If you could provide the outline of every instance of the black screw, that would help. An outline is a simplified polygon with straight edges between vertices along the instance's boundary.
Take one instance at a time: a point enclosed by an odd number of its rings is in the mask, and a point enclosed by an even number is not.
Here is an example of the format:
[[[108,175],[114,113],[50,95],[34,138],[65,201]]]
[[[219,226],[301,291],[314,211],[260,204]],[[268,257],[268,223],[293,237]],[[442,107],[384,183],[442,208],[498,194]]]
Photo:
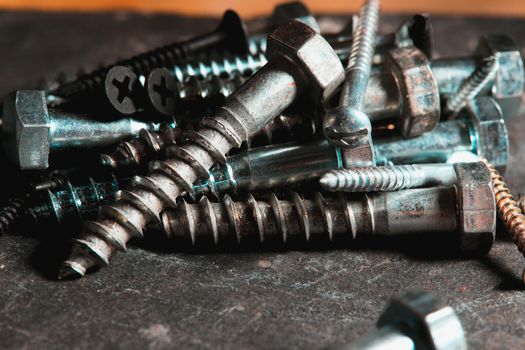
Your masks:
[[[171,73],[165,69],[154,69],[148,76],[146,80],[146,91],[148,99],[150,102],[151,106],[154,110],[162,115],[169,116],[173,115],[175,111],[177,91],[177,84],[175,79]]]
[[[108,71],[104,84],[105,94],[109,102],[113,108],[122,114],[129,115],[137,112],[141,103],[139,94],[141,89],[138,77],[130,68],[123,66],[115,66]]]
[[[174,43],[130,58],[119,61],[114,64],[99,69],[89,74],[83,76],[72,82],[61,85],[49,94],[67,99],[71,99],[80,96],[84,96],[90,92],[101,88],[106,80],[106,75],[110,69],[117,65],[128,66],[138,75],[142,75],[146,76],[153,68],[162,67],[171,67],[190,58],[195,54],[214,47],[223,47],[233,53],[240,54],[244,54],[249,52],[249,45],[245,25],[237,13],[231,10],[227,10],[224,14],[221,22],[217,29],[209,33],[202,35],[181,43]]]

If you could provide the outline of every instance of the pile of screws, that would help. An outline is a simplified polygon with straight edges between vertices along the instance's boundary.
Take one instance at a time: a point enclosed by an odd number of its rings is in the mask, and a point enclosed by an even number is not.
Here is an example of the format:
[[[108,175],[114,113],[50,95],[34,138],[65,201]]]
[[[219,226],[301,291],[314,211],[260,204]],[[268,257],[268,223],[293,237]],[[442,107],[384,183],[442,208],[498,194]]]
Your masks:
[[[466,253],[487,254],[494,242],[497,213],[521,252],[525,252],[525,218],[499,173],[505,169],[509,148],[505,119],[516,114],[524,88],[524,69],[520,51],[507,35],[489,35],[480,39],[476,50],[468,57],[432,58],[432,26],[427,16],[417,15],[404,22],[395,33],[378,34],[379,0],[369,0],[339,33],[322,33],[314,17],[300,1],[278,5],[262,32],[248,34],[243,20],[233,11],[226,11],[217,30],[183,42],[171,44],[116,63],[70,81],[46,84],[43,90],[19,90],[6,97],[3,104],[3,151],[13,164],[14,176],[24,175],[24,186],[3,194],[9,198],[0,213],[0,231],[9,232],[14,225],[41,222],[76,225],[84,220],[82,232],[75,238],[70,255],[60,268],[59,278],[85,275],[88,269],[108,265],[112,254],[126,250],[127,242],[152,230],[163,231],[169,237],[189,239],[195,245],[201,241],[238,243],[325,239],[363,235],[397,235],[445,231],[457,237],[458,249]]]

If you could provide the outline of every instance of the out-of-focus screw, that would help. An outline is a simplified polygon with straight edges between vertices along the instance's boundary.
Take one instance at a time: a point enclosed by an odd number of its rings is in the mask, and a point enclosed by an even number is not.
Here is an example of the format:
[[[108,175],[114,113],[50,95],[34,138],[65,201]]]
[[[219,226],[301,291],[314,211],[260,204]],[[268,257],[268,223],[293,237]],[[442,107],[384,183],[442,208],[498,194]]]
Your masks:
[[[339,106],[326,114],[323,125],[324,132],[327,138],[343,149],[345,167],[349,166],[350,159],[360,159],[364,165],[375,164],[371,134],[371,123],[367,115],[362,112],[362,107],[371,69],[379,17],[380,0],[367,0],[360,10],[357,26],[354,33],[350,56],[346,70],[346,76],[341,95]]]
[[[472,74],[472,75],[465,80],[455,95],[448,98],[446,102],[446,109],[448,114],[453,118],[455,118],[462,108],[463,108],[475,98],[488,83],[494,79],[498,69],[498,65],[495,57],[491,56],[483,60],[481,64]]]
[[[443,305],[430,294],[422,291],[410,291],[402,296],[392,299],[387,307],[383,312],[377,324],[377,330],[354,342],[337,348],[339,350],[378,350],[382,349],[411,350],[467,350],[467,344],[465,334],[459,319],[451,307]]]

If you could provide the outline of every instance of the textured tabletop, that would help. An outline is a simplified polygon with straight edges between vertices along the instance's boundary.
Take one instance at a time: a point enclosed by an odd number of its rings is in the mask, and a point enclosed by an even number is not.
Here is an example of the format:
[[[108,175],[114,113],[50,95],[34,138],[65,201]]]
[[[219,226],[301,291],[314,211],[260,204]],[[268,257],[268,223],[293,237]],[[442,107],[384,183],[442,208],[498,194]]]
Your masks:
[[[427,289],[455,308],[462,322],[472,349],[525,349],[525,292],[519,277],[525,261],[504,232],[500,232],[496,243],[489,256],[481,259],[460,259],[447,253],[449,245],[438,238],[369,239],[347,244],[341,247],[299,247],[291,251],[267,249],[263,252],[251,248],[229,252],[185,249],[159,241],[134,242],[126,253],[117,254],[108,267],[77,281],[59,282],[54,280],[59,262],[66,256],[68,244],[52,230],[41,232],[34,231],[30,237],[11,234],[0,237],[0,348],[72,348],[207,348],[268,349],[325,348],[352,340],[375,328],[375,323],[385,304],[390,298],[412,288]],[[31,87],[38,78],[44,75],[52,77],[61,71],[74,72],[81,66],[92,68],[99,64],[214,28],[216,21],[124,14],[90,15],[0,13],[0,96],[18,87]],[[433,18],[438,56],[468,54],[475,48],[478,36],[484,33],[510,33],[523,48],[525,44],[525,21],[513,20],[441,18]],[[525,184],[524,162],[525,112],[510,119],[508,124],[511,141],[511,155],[507,173],[510,186],[516,192],[522,192]],[[383,31],[394,29],[401,19],[390,17],[381,22]]]

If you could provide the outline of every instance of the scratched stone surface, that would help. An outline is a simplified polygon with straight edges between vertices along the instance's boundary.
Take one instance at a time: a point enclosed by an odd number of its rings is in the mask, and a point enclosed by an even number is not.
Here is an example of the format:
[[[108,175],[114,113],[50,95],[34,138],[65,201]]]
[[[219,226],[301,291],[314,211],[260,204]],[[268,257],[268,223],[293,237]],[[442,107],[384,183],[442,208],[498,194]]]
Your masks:
[[[411,288],[421,288],[432,292],[456,310],[464,326],[471,349],[525,349],[525,296],[520,277],[525,261],[503,232],[499,232],[496,244],[488,256],[481,258],[461,258],[451,252],[452,243],[442,237],[417,237],[394,239],[369,239],[335,245],[284,247],[229,249],[189,249],[157,238],[131,244],[128,252],[119,254],[111,261],[111,266],[78,281],[58,282],[54,280],[59,262],[67,255],[68,241],[54,229],[35,229],[28,235],[9,234],[0,238],[0,348],[9,349],[29,348],[78,349],[129,348],[170,349],[174,348],[301,349],[329,348],[352,340],[374,329],[376,321],[388,299]],[[17,87],[31,87],[40,76],[54,77],[59,71],[74,72],[81,66],[91,69],[105,62],[214,28],[216,22],[212,20],[126,14],[82,15],[15,13],[0,13],[0,96]],[[511,33],[523,47],[525,43],[525,21],[516,20],[441,18],[435,17],[436,54],[445,56],[468,54],[476,45],[477,37],[483,33]],[[518,193],[524,189],[525,124],[520,116],[509,118],[511,154],[507,175],[510,185]],[[389,17],[382,21],[382,31],[389,31],[396,27],[401,18]]]

